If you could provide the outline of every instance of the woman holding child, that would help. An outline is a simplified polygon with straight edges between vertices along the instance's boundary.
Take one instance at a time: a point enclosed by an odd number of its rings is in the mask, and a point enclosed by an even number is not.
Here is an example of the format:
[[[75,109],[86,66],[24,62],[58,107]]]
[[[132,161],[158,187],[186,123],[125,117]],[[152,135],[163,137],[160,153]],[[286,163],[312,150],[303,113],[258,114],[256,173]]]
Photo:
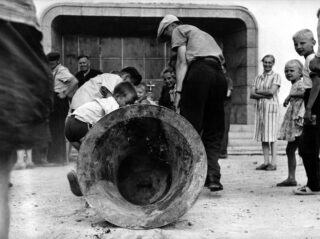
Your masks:
[[[279,112],[279,106],[278,93],[281,83],[281,79],[279,74],[275,73],[272,69],[275,62],[275,59],[273,55],[265,55],[262,60],[264,72],[256,77],[253,84],[250,97],[253,99],[257,100],[255,116],[255,128],[254,139],[258,141],[262,142],[262,147],[264,158],[264,163],[257,167],[256,170],[263,170],[272,171],[276,170],[276,163],[277,149],[276,145],[277,135],[277,128]],[[270,161],[269,154],[271,148],[271,159]]]

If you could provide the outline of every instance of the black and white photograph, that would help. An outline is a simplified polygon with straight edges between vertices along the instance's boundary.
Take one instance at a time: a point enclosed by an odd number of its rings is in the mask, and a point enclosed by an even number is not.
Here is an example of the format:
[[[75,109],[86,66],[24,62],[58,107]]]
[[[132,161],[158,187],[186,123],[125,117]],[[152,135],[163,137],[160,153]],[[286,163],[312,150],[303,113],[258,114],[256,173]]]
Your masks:
[[[242,239],[315,239],[320,237],[320,5],[319,0],[107,0],[0,0],[0,239]]]

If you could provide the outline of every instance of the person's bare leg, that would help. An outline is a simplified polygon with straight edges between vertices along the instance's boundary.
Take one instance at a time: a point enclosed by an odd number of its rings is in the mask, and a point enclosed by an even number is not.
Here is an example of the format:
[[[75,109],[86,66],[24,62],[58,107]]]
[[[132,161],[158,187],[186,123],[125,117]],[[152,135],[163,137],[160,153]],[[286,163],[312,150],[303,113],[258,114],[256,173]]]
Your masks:
[[[10,173],[12,167],[15,162],[13,157],[16,157],[16,151],[12,152],[0,152],[1,153],[0,164],[0,214],[0,238],[3,239],[8,239],[9,229],[10,216],[9,209],[8,200],[8,196]]]
[[[264,164],[267,165],[269,164],[269,143],[267,142],[262,142],[262,147],[264,158]]]
[[[271,165],[276,166],[277,162],[277,142],[272,142],[270,143],[271,149],[271,157],[272,155],[271,160]]]

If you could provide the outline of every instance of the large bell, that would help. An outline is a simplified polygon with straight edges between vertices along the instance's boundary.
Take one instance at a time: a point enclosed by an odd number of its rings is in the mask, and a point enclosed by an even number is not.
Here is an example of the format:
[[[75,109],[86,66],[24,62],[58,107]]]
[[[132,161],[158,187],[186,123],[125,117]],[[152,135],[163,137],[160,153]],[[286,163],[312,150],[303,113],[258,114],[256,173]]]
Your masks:
[[[196,131],[188,121],[173,111],[163,107],[148,105],[131,105],[117,110],[102,118],[88,133],[80,149],[77,167],[77,171],[81,188],[88,202],[104,219],[113,224],[122,227],[136,229],[161,227],[175,221],[188,211],[195,202],[203,187],[207,172],[206,153],[200,137]]]

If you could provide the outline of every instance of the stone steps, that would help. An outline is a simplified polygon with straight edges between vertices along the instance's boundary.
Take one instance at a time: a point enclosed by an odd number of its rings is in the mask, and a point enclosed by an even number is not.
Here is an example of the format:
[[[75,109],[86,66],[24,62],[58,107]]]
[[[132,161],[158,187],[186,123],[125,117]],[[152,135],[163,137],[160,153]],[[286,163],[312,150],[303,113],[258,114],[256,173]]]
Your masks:
[[[261,155],[262,153],[262,149],[261,142],[258,142],[253,139],[254,129],[254,125],[237,125],[233,124],[230,126],[229,137],[228,154],[231,155]],[[285,154],[285,150],[287,143],[286,141],[277,141],[278,149],[278,154],[282,155]]]

